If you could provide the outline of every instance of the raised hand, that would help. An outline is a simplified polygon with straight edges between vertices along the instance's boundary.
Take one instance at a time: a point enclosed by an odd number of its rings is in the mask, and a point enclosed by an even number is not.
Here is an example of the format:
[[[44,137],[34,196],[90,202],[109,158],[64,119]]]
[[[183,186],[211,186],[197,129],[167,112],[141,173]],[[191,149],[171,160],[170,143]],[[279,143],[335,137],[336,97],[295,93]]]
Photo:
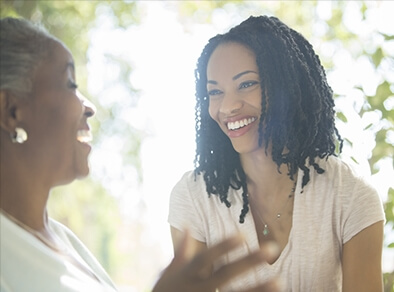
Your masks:
[[[245,257],[224,266],[212,273],[210,272],[214,261],[242,244],[243,241],[241,236],[235,236],[225,240],[217,245],[202,251],[194,255],[194,248],[191,244],[189,233],[185,231],[185,235],[179,248],[176,252],[173,260],[165,270],[153,289],[153,292],[172,292],[176,291],[189,292],[199,292],[214,291],[222,286],[235,277],[262,263],[268,259],[275,256],[277,252],[275,246],[269,244],[258,251],[250,254]],[[269,292],[280,291],[276,281],[272,281],[251,289],[240,291],[239,292]]]

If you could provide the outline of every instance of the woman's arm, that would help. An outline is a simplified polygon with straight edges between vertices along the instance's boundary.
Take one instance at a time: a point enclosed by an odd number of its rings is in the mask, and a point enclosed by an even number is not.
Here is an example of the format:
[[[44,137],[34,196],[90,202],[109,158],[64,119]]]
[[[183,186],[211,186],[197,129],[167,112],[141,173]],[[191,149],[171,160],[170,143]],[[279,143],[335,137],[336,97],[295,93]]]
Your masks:
[[[343,292],[364,292],[383,292],[382,271],[382,259],[383,237],[383,221],[380,221],[364,229],[343,245],[342,263],[343,269]]]

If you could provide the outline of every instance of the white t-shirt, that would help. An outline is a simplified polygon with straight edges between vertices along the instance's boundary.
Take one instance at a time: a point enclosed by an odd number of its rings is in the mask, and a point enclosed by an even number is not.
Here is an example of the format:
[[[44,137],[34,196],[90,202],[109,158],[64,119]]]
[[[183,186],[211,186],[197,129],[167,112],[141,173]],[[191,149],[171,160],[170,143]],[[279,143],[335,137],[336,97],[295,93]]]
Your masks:
[[[311,166],[310,171],[310,180],[301,193],[301,182],[303,175],[303,171],[299,170],[294,200],[293,223],[288,242],[277,261],[271,265],[267,264],[262,264],[252,271],[235,279],[221,291],[232,291],[254,286],[275,276],[279,276],[285,283],[286,291],[300,292],[311,291],[342,291],[342,275],[341,258],[343,245],[363,229],[379,221],[384,220],[384,215],[382,203],[376,191],[363,179],[355,174],[349,166],[335,157],[331,157],[327,160],[316,160],[325,171],[323,174],[317,174]],[[195,174],[191,171],[186,173],[176,185],[171,194],[169,216],[168,220],[171,226],[180,230],[188,228],[195,239],[211,246],[217,243],[233,234],[240,232],[244,235],[246,242],[242,247],[224,257],[222,261],[215,264],[215,269],[220,266],[259,248],[258,240],[252,215],[249,211],[243,224],[239,224],[239,217],[243,203],[241,194],[242,190],[237,191],[230,188],[228,199],[232,204],[229,209],[221,202],[218,196],[214,195],[208,198],[205,183],[201,174],[195,178]]]
[[[33,292],[112,292],[116,291],[115,287],[107,274],[95,258],[74,234],[62,224],[50,219],[50,227],[62,241],[68,249],[71,252],[83,262],[100,281],[95,280],[84,273],[66,260],[64,259],[34,236],[11,221],[0,212],[0,223],[1,227],[0,234],[0,292],[22,292],[26,291]]]

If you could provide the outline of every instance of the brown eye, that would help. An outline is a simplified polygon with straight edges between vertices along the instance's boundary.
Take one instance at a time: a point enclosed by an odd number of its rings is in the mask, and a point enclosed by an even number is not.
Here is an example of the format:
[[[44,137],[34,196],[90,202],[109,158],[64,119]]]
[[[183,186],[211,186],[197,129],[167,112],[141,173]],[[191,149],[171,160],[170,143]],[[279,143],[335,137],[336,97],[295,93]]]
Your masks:
[[[239,87],[239,89],[242,89],[250,87],[259,83],[256,81],[248,81],[246,82],[242,82]]]
[[[210,96],[213,96],[218,95],[222,93],[222,91],[216,89],[208,91],[208,95]]]

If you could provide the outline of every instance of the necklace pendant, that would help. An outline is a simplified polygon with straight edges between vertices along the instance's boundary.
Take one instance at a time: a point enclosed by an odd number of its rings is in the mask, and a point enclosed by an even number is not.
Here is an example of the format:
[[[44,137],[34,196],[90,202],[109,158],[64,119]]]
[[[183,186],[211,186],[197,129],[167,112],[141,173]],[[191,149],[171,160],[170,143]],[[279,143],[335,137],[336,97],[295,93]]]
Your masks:
[[[268,225],[266,224],[264,224],[263,235],[266,236],[270,233],[269,232]]]

